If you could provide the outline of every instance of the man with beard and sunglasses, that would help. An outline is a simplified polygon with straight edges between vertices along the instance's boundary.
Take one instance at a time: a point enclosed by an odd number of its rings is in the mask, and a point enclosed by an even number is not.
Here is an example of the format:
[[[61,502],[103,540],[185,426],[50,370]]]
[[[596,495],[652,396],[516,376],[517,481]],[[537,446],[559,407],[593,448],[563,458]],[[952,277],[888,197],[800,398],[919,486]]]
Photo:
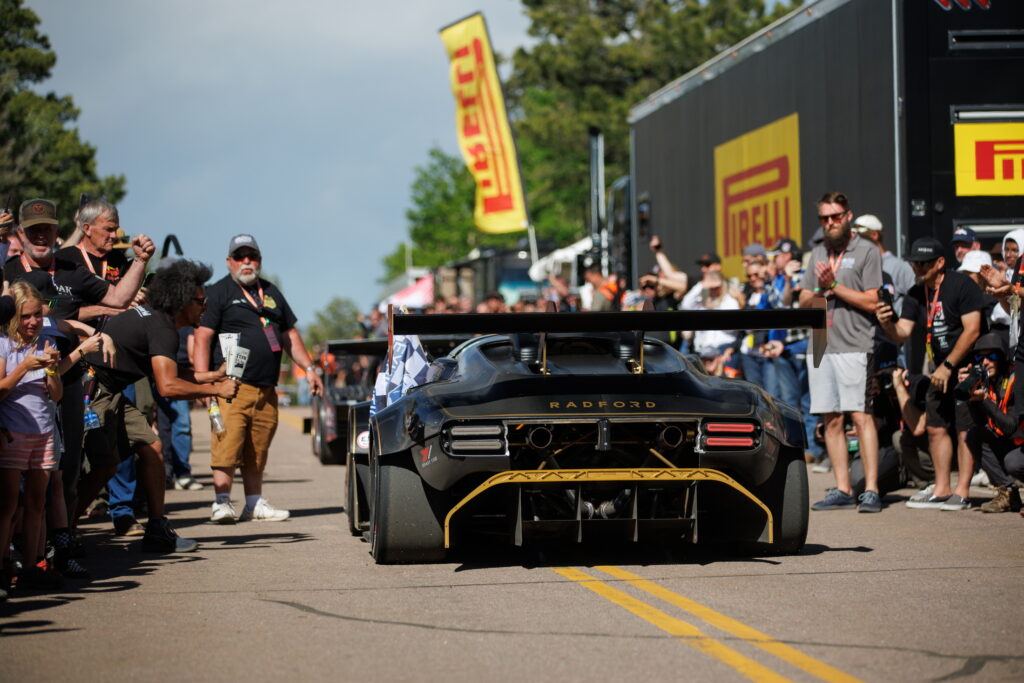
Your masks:
[[[305,370],[311,394],[322,394],[322,384],[295,323],[297,319],[280,290],[272,283],[259,277],[262,259],[258,244],[252,235],[240,234],[230,240],[226,263],[229,274],[207,289],[208,307],[195,331],[194,360],[196,372],[219,366],[231,346],[247,349],[249,354],[234,401],[220,405],[226,431],[212,434],[211,457],[216,498],[211,508],[211,521],[215,523],[233,523],[237,521],[283,521],[289,517],[289,511],[273,507],[262,495],[263,473],[278,420],[276,388],[283,350]],[[241,470],[246,504],[240,516],[236,513],[230,496],[236,468]]]
[[[812,505],[812,510],[831,510],[857,507],[859,512],[880,512],[881,506],[878,485],[878,439],[869,399],[869,380],[874,375],[873,356],[877,290],[882,284],[881,255],[876,246],[851,230],[852,215],[847,197],[841,192],[827,192],[817,203],[818,217],[823,229],[824,241],[814,248],[800,285],[799,305],[804,308],[820,304],[820,296],[825,298],[828,328],[828,342],[820,367],[816,368],[808,357],[808,374],[811,398],[811,414],[822,414],[826,449],[836,479],[836,487],[828,492],[824,499]],[[859,498],[854,497],[849,471],[849,455],[844,420],[844,413],[850,413],[858,434],[865,478],[865,490]]]

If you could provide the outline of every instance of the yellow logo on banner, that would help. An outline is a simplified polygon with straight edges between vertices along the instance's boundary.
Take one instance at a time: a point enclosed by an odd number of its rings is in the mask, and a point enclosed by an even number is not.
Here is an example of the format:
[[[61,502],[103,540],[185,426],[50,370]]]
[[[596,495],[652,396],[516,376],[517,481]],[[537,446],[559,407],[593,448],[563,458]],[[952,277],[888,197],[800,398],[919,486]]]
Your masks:
[[[974,123],[954,125],[956,195],[963,196],[1024,195],[1024,123]]]
[[[723,270],[729,275],[741,275],[742,249],[749,244],[759,242],[769,249],[781,238],[789,238],[801,243],[799,139],[798,115],[794,113],[715,147],[714,156],[716,212],[716,244],[723,263]]]
[[[515,147],[483,15],[478,13],[445,28],[440,32],[451,62],[450,77],[456,104],[457,133],[463,157],[476,182],[475,224],[480,231],[491,233],[505,233],[527,228],[527,217]]]

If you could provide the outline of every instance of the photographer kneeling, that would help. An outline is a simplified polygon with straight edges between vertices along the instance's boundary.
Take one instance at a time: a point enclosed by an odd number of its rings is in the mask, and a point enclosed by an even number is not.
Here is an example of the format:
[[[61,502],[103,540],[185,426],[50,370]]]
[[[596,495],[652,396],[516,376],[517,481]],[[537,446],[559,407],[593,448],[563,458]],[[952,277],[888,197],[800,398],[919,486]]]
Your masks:
[[[980,461],[992,484],[998,488],[998,494],[979,508],[984,512],[1003,512],[1020,510],[1021,502],[1018,487],[1024,479],[1024,454],[1021,449],[1024,439],[1024,433],[1019,428],[1020,415],[1014,404],[1014,376],[1012,366],[1007,360],[1006,344],[998,333],[988,333],[979,338],[974,347],[973,363],[968,367],[960,368],[956,390],[958,400],[966,400],[975,424],[967,433],[967,443],[976,461]]]

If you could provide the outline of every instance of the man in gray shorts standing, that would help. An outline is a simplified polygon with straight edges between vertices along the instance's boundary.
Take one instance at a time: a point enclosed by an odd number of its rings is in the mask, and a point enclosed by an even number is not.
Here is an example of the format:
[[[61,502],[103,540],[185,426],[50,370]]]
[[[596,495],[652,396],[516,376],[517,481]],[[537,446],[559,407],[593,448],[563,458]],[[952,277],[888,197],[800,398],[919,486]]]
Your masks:
[[[823,415],[826,449],[832,464],[837,485],[823,499],[811,506],[813,510],[831,510],[857,507],[859,512],[880,512],[881,504],[878,489],[878,435],[872,416],[868,389],[869,379],[873,373],[872,358],[877,290],[882,284],[881,256],[876,246],[853,232],[851,227],[852,213],[846,196],[839,192],[828,192],[817,202],[818,216],[824,232],[824,241],[813,249],[801,286],[799,301],[801,307],[820,305],[819,297],[824,297],[827,311],[828,343],[819,368],[808,365],[812,413]],[[858,434],[865,477],[865,492],[858,499],[853,496],[849,473],[849,455],[844,426],[844,415],[849,412]]]

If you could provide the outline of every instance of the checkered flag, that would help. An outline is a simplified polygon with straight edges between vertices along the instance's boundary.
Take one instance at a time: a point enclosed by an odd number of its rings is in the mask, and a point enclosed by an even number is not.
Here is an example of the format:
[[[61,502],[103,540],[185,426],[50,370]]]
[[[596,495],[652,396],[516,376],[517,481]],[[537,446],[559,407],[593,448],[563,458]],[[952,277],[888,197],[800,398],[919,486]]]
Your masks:
[[[396,335],[393,342],[392,359],[390,366],[380,373],[375,384],[373,400],[371,404],[371,417],[406,394],[413,387],[424,384],[427,380],[430,363],[428,356],[417,335]]]

